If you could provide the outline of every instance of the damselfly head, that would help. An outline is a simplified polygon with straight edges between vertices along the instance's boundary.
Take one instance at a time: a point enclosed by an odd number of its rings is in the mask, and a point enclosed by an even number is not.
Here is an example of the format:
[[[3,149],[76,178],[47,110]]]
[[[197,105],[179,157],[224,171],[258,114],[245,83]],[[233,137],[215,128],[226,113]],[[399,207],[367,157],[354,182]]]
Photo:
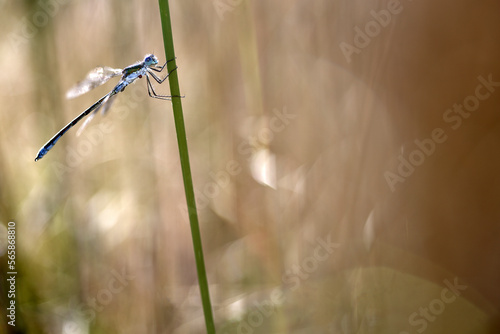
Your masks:
[[[150,55],[146,55],[144,59],[144,64],[148,66],[152,66],[158,64],[158,62],[157,57],[152,54],[148,54]]]

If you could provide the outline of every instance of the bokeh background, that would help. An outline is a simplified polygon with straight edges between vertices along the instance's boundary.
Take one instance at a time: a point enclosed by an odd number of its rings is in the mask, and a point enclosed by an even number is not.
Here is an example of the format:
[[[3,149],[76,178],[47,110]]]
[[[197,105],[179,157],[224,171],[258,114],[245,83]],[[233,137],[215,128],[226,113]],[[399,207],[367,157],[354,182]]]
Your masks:
[[[500,2],[492,0],[466,1],[363,1],[359,0],[307,1],[184,0],[170,2],[179,76],[209,283],[218,333],[499,333],[500,283],[500,107]],[[64,92],[96,66],[124,67],[153,52],[165,62],[157,1],[151,0],[0,0],[0,203],[1,333],[205,333],[170,102],[149,99],[144,80],[136,83],[119,96],[108,116],[96,118],[79,137],[71,129],[41,161],[33,161],[38,150],[54,133],[113,87],[112,82],[76,99],[66,100]],[[7,289],[6,225],[15,221],[17,234],[16,328],[6,325]],[[167,82],[156,90],[168,95]],[[437,129],[439,142],[431,138]]]

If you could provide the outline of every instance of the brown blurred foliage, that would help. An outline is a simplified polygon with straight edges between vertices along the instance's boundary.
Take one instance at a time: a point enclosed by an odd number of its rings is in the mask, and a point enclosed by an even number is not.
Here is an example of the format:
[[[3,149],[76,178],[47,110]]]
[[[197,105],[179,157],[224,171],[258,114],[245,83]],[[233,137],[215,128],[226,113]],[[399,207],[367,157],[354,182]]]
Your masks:
[[[207,267],[218,333],[498,333],[500,300],[500,205],[500,157],[500,1],[388,1],[186,1],[170,1],[178,68]],[[157,2],[151,1],[29,0],[12,2],[0,1],[1,110],[0,117],[0,227],[13,220],[17,227],[17,328],[1,323],[0,332],[55,333],[204,333],[203,319],[170,103],[148,99],[145,82],[140,81],[121,94],[107,117],[97,117],[79,138],[72,129],[39,163],[32,162],[38,149],[59,129],[110,89],[111,83],[74,100],[65,100],[65,91],[95,66],[125,67],[152,52],[165,62]],[[5,320],[6,296],[3,276],[0,316]],[[7,272],[4,244],[0,244],[2,275]],[[169,93],[166,83],[156,90]]]

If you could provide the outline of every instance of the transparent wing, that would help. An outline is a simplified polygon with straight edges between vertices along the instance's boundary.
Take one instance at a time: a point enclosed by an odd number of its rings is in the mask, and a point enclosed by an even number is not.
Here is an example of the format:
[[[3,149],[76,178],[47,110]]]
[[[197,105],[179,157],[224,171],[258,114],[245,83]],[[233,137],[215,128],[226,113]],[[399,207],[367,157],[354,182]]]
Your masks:
[[[108,67],[97,67],[91,71],[87,74],[86,78],[79,82],[74,86],[67,91],[66,96],[69,100],[70,99],[83,94],[103,84],[113,77],[118,76],[122,74],[122,70]]]
[[[103,107],[101,114],[104,115],[105,115],[110,108],[114,101],[116,97],[116,95],[111,95],[113,96],[110,96],[107,102]]]
[[[100,109],[104,106],[104,107],[106,111],[109,107],[107,106],[109,99],[110,101],[110,96],[108,95],[100,104],[88,117],[77,131],[76,136],[80,136],[83,131],[88,125],[95,116]]]

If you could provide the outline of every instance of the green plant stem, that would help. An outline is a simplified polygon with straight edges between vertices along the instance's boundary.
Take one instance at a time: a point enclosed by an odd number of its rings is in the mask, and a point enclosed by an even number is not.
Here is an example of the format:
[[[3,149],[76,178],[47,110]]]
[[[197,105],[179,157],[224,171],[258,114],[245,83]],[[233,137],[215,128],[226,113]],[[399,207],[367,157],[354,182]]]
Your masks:
[[[176,65],[172,33],[169,9],[168,0],[159,0],[160,15],[161,19],[165,52],[167,60],[175,59],[167,64],[167,68],[170,74],[169,79],[170,90],[172,98],[172,104],[181,164],[187,204],[192,236],[194,250],[198,276],[200,290],[206,325],[207,333],[211,334],[215,333],[215,329],[206,274],[200,231],[196,206],[190,166],[185,128],[179,87],[177,70],[174,71]]]

